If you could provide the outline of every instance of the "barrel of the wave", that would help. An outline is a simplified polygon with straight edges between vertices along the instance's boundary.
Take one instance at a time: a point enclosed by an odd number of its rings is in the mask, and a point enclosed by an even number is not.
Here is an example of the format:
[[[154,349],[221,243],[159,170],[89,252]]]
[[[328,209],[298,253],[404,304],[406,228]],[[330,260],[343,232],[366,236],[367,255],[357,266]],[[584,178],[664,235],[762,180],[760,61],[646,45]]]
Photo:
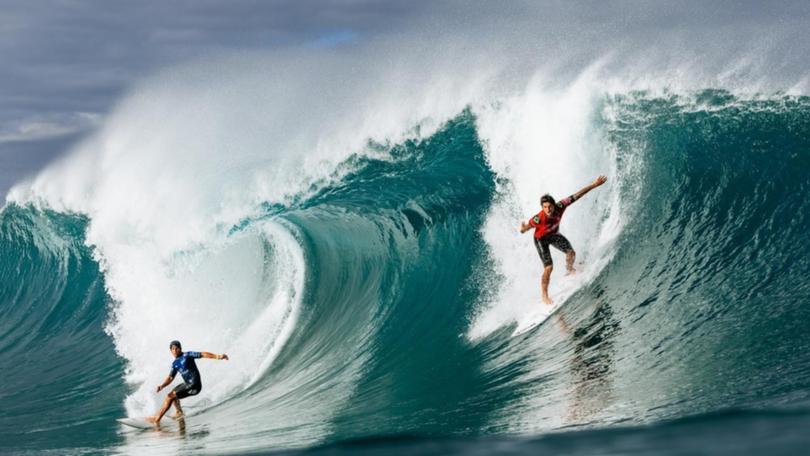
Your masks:
[[[299,438],[317,430],[305,417],[315,415],[333,424],[327,438],[335,441],[362,436],[371,428],[376,433],[389,433],[413,424],[416,415],[427,433],[480,423],[487,412],[486,407],[464,411],[463,402],[483,385],[476,368],[481,353],[471,352],[462,335],[480,290],[474,280],[486,257],[486,246],[479,232],[493,195],[494,181],[477,138],[473,117],[465,112],[427,139],[407,142],[385,150],[386,158],[362,158],[351,161],[354,172],[281,216],[301,230],[311,283],[300,327],[305,339],[290,341],[295,347],[279,368],[260,381],[263,391],[255,393],[269,406],[249,413],[253,420],[270,426],[284,415],[298,417]],[[292,387],[298,400],[281,400],[282,386]]]

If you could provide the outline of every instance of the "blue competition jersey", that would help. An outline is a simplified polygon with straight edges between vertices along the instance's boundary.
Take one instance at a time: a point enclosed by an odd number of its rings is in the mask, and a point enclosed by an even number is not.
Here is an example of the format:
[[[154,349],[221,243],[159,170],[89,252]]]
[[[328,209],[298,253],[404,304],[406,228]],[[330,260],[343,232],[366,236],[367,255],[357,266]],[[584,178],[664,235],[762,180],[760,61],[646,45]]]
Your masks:
[[[173,378],[179,371],[185,383],[195,385],[201,385],[201,377],[195,362],[194,359],[202,357],[201,353],[189,351],[190,352],[184,352],[173,361],[169,376]]]

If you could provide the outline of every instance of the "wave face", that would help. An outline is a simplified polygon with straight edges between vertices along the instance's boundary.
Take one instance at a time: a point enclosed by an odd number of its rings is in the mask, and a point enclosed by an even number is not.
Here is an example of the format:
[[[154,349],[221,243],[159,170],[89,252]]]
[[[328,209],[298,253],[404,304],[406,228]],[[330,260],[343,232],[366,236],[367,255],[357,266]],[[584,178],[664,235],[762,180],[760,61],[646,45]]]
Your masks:
[[[701,415],[700,420],[731,426],[724,409],[767,410],[733,417],[751,429],[768,413],[806,418],[810,412],[810,333],[806,329],[810,291],[810,202],[810,98],[793,96],[741,97],[719,89],[685,93],[619,92],[563,93],[544,127],[527,137],[518,119],[534,107],[524,99],[470,106],[434,128],[416,129],[394,141],[374,141],[331,162],[326,171],[280,199],[253,194],[249,211],[235,211],[189,197],[187,189],[156,177],[170,204],[175,190],[191,208],[217,207],[216,216],[195,218],[192,212],[159,220],[141,204],[106,183],[55,199],[42,187],[16,192],[2,213],[2,322],[0,340],[5,389],[0,441],[5,449],[26,450],[216,453],[302,447],[384,435],[418,435],[414,440],[370,443],[410,454],[431,448],[433,436],[454,436],[447,451],[464,451],[468,444],[503,448],[503,439],[480,439],[488,434],[529,436],[567,429],[552,440],[514,440],[518,453],[566,447],[586,454],[632,432],[648,436],[657,453],[692,447],[690,426],[657,424],[648,431],[626,428]],[[535,328],[526,324],[539,306],[539,261],[529,238],[515,233],[518,221],[537,211],[537,197],[547,190],[562,198],[603,171],[610,182],[570,208],[561,228],[578,250],[581,273],[572,280],[555,271],[551,292],[563,306]],[[183,439],[128,432],[117,427],[114,417],[152,413],[162,397],[151,392],[169,367],[168,342],[178,337],[187,349],[230,353],[230,362],[200,360],[205,390],[185,403],[190,415]],[[353,452],[355,444],[326,449]]]
[[[104,279],[83,240],[87,219],[46,211],[42,212],[10,205],[0,213],[0,234],[2,241],[0,268],[0,303],[0,347],[4,354],[0,366],[3,373],[3,412],[0,416],[2,447],[16,449],[68,448],[113,445],[118,438],[101,424],[113,420],[123,413],[122,400],[126,390],[121,380],[124,364],[116,354],[103,328],[107,317]]]

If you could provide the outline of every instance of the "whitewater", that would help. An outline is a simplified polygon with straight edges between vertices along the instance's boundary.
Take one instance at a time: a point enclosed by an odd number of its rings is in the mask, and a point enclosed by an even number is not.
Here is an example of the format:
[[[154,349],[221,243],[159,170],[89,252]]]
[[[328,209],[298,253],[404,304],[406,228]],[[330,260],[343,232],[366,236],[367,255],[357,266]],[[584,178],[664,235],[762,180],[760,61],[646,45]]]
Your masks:
[[[408,454],[433,451],[465,452],[482,444],[494,452],[506,446],[521,454],[572,448],[584,454],[600,449],[659,452],[674,434],[673,452],[732,441],[742,431],[771,426],[786,454],[808,443],[796,433],[810,422],[810,334],[807,330],[810,208],[804,195],[810,188],[810,102],[806,71],[770,78],[761,70],[770,63],[735,54],[697,66],[666,56],[581,53],[563,58],[537,58],[526,46],[507,56],[495,48],[482,53],[453,41],[431,47],[395,39],[363,49],[254,52],[211,56],[165,69],[133,86],[97,129],[56,162],[11,189],[1,215],[0,369],[5,373],[0,451],[16,452],[174,454],[248,453],[318,447],[350,453],[359,448]],[[120,427],[114,418],[154,414],[164,396],[153,391],[169,370],[168,342],[177,338],[188,349],[230,354],[230,362],[200,360],[204,392],[185,401],[189,422],[182,435],[134,432]],[[577,276],[564,278],[563,256],[557,252],[550,291],[558,306],[553,314],[539,302],[540,262],[529,235],[517,232],[521,222],[538,212],[540,195],[568,196],[602,173],[609,181],[567,210],[561,229],[577,250]],[[11,363],[33,353],[49,357],[47,369]],[[749,431],[744,448],[757,449],[763,437]],[[637,434],[653,443],[638,448]]]

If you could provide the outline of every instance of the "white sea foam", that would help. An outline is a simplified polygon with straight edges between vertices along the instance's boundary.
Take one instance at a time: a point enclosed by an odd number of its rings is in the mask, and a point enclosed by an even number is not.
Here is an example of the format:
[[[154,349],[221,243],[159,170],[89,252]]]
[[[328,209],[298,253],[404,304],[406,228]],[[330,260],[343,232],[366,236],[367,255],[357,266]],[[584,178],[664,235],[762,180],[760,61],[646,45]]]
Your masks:
[[[498,201],[491,207],[483,233],[502,277],[490,285],[497,290],[490,302],[483,304],[470,329],[468,336],[475,340],[506,324],[517,323],[519,331],[529,324],[539,323],[553,308],[540,302],[540,279],[542,267],[533,244],[531,231],[521,235],[518,226],[540,210],[539,197],[548,192],[558,199],[568,196],[591,182],[600,174],[609,175],[608,183],[590,193],[567,210],[561,229],[577,251],[577,276],[562,279],[565,272],[564,256],[552,249],[555,265],[550,288],[551,297],[559,306],[579,287],[594,277],[609,260],[611,254],[610,245],[621,227],[621,207],[616,182],[620,176],[610,147],[603,142],[596,122],[604,93],[595,80],[592,71],[586,71],[568,87],[549,89],[539,77],[531,80],[522,92],[504,100],[495,107],[478,111],[478,129],[485,146],[491,167],[501,176],[508,178],[508,184],[498,188]]]
[[[297,320],[304,286],[305,266],[303,255],[296,239],[282,226],[271,221],[222,241],[211,242],[194,251],[179,253],[167,258],[136,241],[106,247],[106,264],[126,264],[127,267],[111,267],[105,272],[111,292],[118,303],[108,330],[116,342],[118,352],[128,360],[127,380],[137,388],[127,399],[126,406],[130,417],[154,413],[165,394],[156,395],[154,389],[167,374],[172,358],[168,350],[168,340],[179,339],[186,350],[228,353],[230,361],[198,360],[206,393],[200,398],[189,398],[188,403],[199,406],[216,403],[249,386],[265,371],[290,335]]]

